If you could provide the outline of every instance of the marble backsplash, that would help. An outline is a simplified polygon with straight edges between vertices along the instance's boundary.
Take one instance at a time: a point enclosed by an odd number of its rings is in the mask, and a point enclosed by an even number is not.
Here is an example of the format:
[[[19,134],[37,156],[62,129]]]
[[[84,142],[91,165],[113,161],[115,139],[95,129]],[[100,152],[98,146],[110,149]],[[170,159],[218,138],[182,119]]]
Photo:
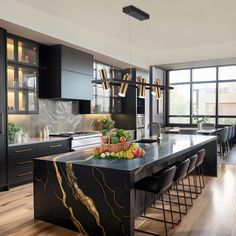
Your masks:
[[[97,120],[111,116],[108,114],[101,115],[99,114],[90,114],[86,115],[76,114],[73,113],[73,101],[60,101],[56,100],[40,99],[39,102],[39,114],[27,115],[8,115],[8,121],[15,123],[22,128],[24,133],[31,137],[37,137],[42,129],[47,125],[48,125],[50,133],[60,132],[79,131],[102,130]]]

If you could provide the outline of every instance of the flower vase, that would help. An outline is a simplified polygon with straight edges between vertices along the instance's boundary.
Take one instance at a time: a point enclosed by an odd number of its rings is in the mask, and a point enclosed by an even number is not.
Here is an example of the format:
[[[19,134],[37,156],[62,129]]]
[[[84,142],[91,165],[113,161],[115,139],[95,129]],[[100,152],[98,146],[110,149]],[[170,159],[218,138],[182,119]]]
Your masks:
[[[202,123],[198,123],[197,126],[199,131],[200,130],[202,129]]]

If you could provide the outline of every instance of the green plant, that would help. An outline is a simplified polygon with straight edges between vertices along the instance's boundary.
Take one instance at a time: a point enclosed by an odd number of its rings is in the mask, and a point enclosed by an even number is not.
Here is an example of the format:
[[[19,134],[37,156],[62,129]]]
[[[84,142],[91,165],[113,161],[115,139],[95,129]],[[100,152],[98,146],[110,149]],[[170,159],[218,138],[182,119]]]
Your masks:
[[[195,115],[193,115],[193,119],[197,121],[197,124],[202,123],[204,123],[208,121],[208,116],[204,116],[200,117]]]
[[[110,118],[103,118],[105,119],[101,119],[100,122],[102,123],[103,127],[103,129],[110,129],[114,127],[115,122]]]
[[[9,142],[14,142],[16,133],[22,131],[22,129],[14,123],[13,122],[9,122],[8,125],[8,138]]]

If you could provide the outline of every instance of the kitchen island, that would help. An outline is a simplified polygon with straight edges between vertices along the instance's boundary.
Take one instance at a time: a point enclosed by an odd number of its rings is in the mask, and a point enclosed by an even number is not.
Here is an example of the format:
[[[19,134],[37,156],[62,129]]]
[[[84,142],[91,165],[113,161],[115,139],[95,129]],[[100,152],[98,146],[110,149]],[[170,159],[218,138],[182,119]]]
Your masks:
[[[203,168],[206,175],[213,176],[217,176],[217,140],[215,136],[191,135],[169,134],[164,134],[161,143],[143,144],[139,145],[146,150],[145,157],[128,160],[122,159],[92,159],[93,154],[92,149],[34,159],[34,213],[35,219],[43,220],[51,223],[77,231],[87,235],[134,235],[134,219],[140,213],[140,208],[139,204],[135,204],[135,199],[133,186],[136,181],[159,170],[176,161],[182,160],[194,154],[202,148],[206,148],[206,156]]]

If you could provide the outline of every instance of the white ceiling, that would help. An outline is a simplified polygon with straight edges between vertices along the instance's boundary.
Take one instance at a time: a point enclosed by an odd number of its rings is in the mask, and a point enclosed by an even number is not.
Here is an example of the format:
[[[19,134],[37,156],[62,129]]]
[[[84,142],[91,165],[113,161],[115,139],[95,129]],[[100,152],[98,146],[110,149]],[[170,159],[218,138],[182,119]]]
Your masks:
[[[235,15],[236,4],[236,0],[135,0],[131,1],[123,0],[51,0],[8,0],[7,2],[17,3],[19,8],[19,4],[41,12],[64,22],[70,23],[75,27],[88,30],[94,33],[93,44],[102,44],[97,41],[99,35],[111,41],[121,45],[126,45],[126,51],[128,50],[129,42],[129,24],[131,31],[131,40],[133,56],[145,57],[143,65],[150,64],[159,64],[177,62],[182,62],[188,60],[194,60],[213,59],[234,56],[236,51],[236,32],[235,28],[236,24],[236,13]],[[123,7],[132,4],[150,14],[150,20],[141,22],[129,17],[122,12]],[[116,58],[116,45],[111,45],[107,45],[106,49],[99,51],[105,55],[112,56],[111,53],[112,48],[107,48],[113,46],[114,50],[113,56]],[[28,13],[26,12],[20,16],[27,18]],[[96,46],[89,48],[87,44],[87,49],[94,50]],[[11,21],[10,17],[4,20]],[[129,56],[127,51],[126,62]],[[58,31],[59,26],[55,26]],[[122,59],[118,55],[117,59]],[[62,26],[61,31],[65,30]],[[84,45],[76,45],[84,47]],[[75,31],[75,38],[77,32]]]

